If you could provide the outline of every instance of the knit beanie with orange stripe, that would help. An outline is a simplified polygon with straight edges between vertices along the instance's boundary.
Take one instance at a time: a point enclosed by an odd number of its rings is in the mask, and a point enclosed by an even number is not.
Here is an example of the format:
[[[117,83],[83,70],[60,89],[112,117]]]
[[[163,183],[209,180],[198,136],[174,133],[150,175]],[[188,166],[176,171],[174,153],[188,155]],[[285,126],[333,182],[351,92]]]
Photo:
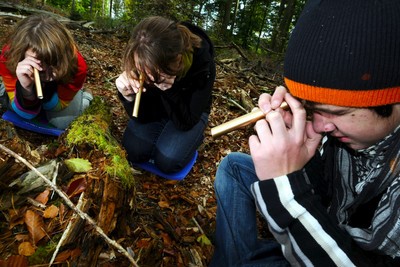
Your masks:
[[[284,66],[284,76],[286,85],[292,95],[305,100],[325,104],[352,107],[372,107],[400,103],[400,0],[309,0],[306,5],[296,25],[288,44]]]

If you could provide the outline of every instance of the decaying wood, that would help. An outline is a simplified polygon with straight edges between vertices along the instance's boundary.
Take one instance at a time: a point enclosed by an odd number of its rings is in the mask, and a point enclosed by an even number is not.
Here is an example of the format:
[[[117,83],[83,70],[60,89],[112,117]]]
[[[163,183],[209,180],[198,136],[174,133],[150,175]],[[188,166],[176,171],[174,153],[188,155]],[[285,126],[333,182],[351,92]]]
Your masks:
[[[85,224],[85,220],[79,216],[75,216],[69,220],[70,225],[70,230],[68,234],[63,241],[62,245],[65,246],[76,244],[78,240],[80,235],[82,235],[82,231],[84,231]],[[86,194],[84,198],[83,196],[78,203],[79,207],[82,212],[87,213],[89,210],[92,204],[92,200],[86,197]]]
[[[66,139],[69,141],[69,146],[73,145],[78,154],[89,159],[95,165],[104,167],[109,164],[111,164],[110,159],[119,156],[123,159],[124,155],[111,154],[122,152],[114,147],[111,152],[105,148],[118,145],[109,132],[111,122],[110,111],[110,107],[103,101],[99,98],[95,97],[90,107],[78,118],[73,123],[68,131]],[[117,180],[108,173],[104,169],[90,175],[87,180],[87,186],[85,192],[86,196],[92,202],[85,209],[96,215],[95,219],[97,224],[107,236],[114,230],[119,220],[124,214],[120,213],[125,199],[125,186],[132,183]],[[81,233],[85,233],[76,237],[76,240],[70,238],[70,242],[78,243],[83,253],[75,263],[79,266],[97,266],[101,252],[104,251],[104,243],[95,231],[92,231],[81,224],[76,224],[76,230]],[[132,255],[125,251],[120,251],[121,246],[114,244],[120,246],[116,249],[125,256],[134,264]],[[134,197],[134,188],[129,188],[132,195],[128,197]],[[125,169],[121,164],[120,169]],[[86,228],[79,229],[82,225]]]
[[[233,46],[231,47],[234,47],[237,51],[243,58],[244,60],[248,62],[249,61],[250,61],[246,55],[244,53],[239,46],[234,43],[230,44]]]
[[[83,212],[75,206],[65,193],[61,190],[51,181],[46,177],[39,172],[36,168],[23,158],[14,152],[0,144],[0,149],[11,155],[24,164],[30,169],[34,171],[53,189],[63,200],[68,206],[70,208],[76,212],[81,218],[86,220],[96,231],[109,245],[114,247],[121,253],[128,258],[131,263],[135,266],[138,266],[136,262],[126,250],[119,244],[115,241],[109,238],[107,235],[96,223],[89,215]]]
[[[123,203],[124,198],[121,193],[123,190],[115,181],[106,175],[103,179],[94,179],[91,181],[91,185],[86,191],[90,194],[90,198],[94,201],[95,206],[99,206],[99,207],[96,219],[98,225],[103,230],[106,235],[110,234],[115,229],[120,213],[115,210],[120,209]],[[81,266],[97,266],[100,254],[104,248],[104,245],[97,235],[88,233],[82,238],[80,247],[85,249],[82,251],[83,255],[79,258],[78,265]]]
[[[0,10],[7,10],[6,12],[2,11],[0,12],[0,16],[6,18],[13,18],[19,20],[24,18],[28,15],[41,14],[54,17],[59,21],[63,23],[68,25],[73,28],[91,28],[92,23],[87,21],[75,21],[68,18],[52,12],[38,8],[33,8],[28,6],[16,4],[17,3],[12,3],[0,2]],[[17,13],[22,13],[27,15],[21,15]]]
[[[70,19],[54,13],[44,10],[23,5],[20,5],[15,3],[11,3],[3,2],[4,1],[0,2],[0,7],[1,9],[9,11],[4,15],[18,17],[20,16],[16,16],[12,15],[16,13],[21,13],[21,11],[26,14],[43,14],[49,16],[53,16],[57,18],[59,20],[64,22],[68,22],[72,21]],[[19,17],[23,19],[24,16]]]
[[[42,162],[43,158],[40,153],[33,149],[33,145],[26,141],[21,139],[18,135],[14,126],[10,123],[0,118],[0,142],[5,146],[9,148],[14,151],[18,151],[21,156],[25,158],[35,166]],[[7,188],[11,181],[12,181],[18,176],[26,172],[28,168],[20,162],[16,161],[16,159],[8,154],[0,151],[0,190]]]
[[[91,173],[74,175],[68,179],[84,180],[85,187],[85,197],[82,201],[82,209],[78,209],[71,200],[49,177],[55,180],[53,174],[48,173],[46,178],[37,168],[49,165],[48,161],[44,165],[40,165],[44,160],[30,149],[29,143],[19,139],[12,124],[0,120],[5,127],[1,127],[0,153],[1,157],[0,168],[5,175],[13,178],[9,180],[1,179],[3,189],[7,189],[12,179],[16,187],[20,190],[23,180],[15,179],[21,174],[22,170],[30,169],[48,186],[62,198],[63,202],[77,214],[79,218],[67,218],[70,222],[70,231],[59,245],[58,250],[63,250],[63,247],[73,247],[80,248],[81,256],[75,261],[78,266],[97,266],[100,254],[104,249],[104,241],[110,246],[127,258],[133,266],[138,266],[132,255],[127,252],[120,244],[108,237],[115,228],[125,199],[123,183],[106,172],[104,168],[110,162],[107,158],[117,156],[108,151],[104,152],[97,147],[95,143],[76,146],[73,149],[66,147],[63,149],[75,151],[80,157],[84,157],[96,163],[98,167]],[[90,137],[100,136],[101,145],[105,145],[108,141],[114,149],[111,151],[120,152],[115,147],[116,143],[108,133],[111,119],[106,120],[106,114],[110,114],[109,107],[97,98],[82,116],[99,117],[90,124],[85,120],[84,126],[78,123],[73,125],[57,140],[63,144],[65,140],[72,132],[75,141],[79,135],[76,127],[94,127],[96,134]],[[29,188],[24,190],[25,196],[17,193],[11,196],[20,199],[20,205],[31,196],[26,196],[29,192]],[[67,153],[61,157],[78,157],[72,153]],[[13,199],[8,208],[16,206],[17,202]],[[13,147],[21,156],[5,146]],[[89,136],[81,132],[80,136],[84,138]],[[95,219],[87,214],[96,214]],[[131,188],[131,193],[134,198],[134,189]],[[100,127],[96,128],[95,123],[99,123]],[[16,165],[19,172],[14,172]],[[35,162],[36,167],[29,162]],[[106,138],[101,137],[104,133]],[[56,258],[56,253],[52,259]]]

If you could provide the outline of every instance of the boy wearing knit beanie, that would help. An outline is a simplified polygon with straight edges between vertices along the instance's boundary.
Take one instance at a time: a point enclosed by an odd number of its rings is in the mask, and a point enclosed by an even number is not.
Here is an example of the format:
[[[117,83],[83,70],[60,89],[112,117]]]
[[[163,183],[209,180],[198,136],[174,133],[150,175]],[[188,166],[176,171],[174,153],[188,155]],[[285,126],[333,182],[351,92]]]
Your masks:
[[[216,174],[215,191],[218,204],[215,249],[212,266],[400,266],[400,15],[400,0],[309,0],[306,5],[290,38],[286,54],[284,73],[286,87],[277,87],[273,95],[262,94],[259,99],[259,106],[266,114],[265,119],[258,121],[255,126],[256,134],[249,138],[250,154],[232,153],[221,162]],[[274,238],[258,239],[257,210],[262,214]],[[289,106],[291,111],[284,111],[278,107],[285,101]]]

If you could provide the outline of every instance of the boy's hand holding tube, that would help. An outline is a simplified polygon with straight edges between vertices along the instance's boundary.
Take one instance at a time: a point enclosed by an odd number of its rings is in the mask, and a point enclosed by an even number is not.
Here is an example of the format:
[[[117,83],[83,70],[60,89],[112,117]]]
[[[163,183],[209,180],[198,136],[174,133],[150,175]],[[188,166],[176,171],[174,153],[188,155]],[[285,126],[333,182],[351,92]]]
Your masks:
[[[284,87],[280,86],[275,90],[274,95],[262,94],[259,99],[259,107],[263,110],[266,115],[265,120],[260,120],[256,123],[255,128],[257,135],[250,136],[249,141],[250,151],[255,167],[257,175],[260,180],[266,180],[288,174],[303,168],[308,161],[313,157],[321,141],[321,135],[315,132],[310,121],[307,121],[306,112],[301,102],[290,95]],[[291,111],[285,111],[279,107],[285,101],[288,105]]]

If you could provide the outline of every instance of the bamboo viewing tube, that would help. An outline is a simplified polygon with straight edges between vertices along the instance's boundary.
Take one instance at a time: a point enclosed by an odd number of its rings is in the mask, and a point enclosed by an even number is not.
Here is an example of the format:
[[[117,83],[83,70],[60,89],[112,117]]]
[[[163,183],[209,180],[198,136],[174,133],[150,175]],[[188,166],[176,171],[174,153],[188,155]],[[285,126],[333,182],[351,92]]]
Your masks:
[[[256,108],[251,112],[247,114],[246,114],[227,122],[215,127],[211,128],[211,136],[215,139],[221,136],[222,135],[234,130],[241,128],[256,122],[257,121],[264,118],[266,114],[260,109]],[[289,108],[286,102],[283,102],[280,107],[281,108],[285,110]]]
[[[40,79],[39,72],[36,68],[33,68],[34,72],[34,77],[36,88],[37,97],[40,99],[43,99],[43,95],[41,83]]]
[[[133,112],[132,116],[134,117],[138,117],[138,112],[140,103],[141,95],[143,90],[144,78],[142,74],[140,74],[139,79],[139,84],[140,82],[138,93],[136,94],[135,101],[134,105]]]

